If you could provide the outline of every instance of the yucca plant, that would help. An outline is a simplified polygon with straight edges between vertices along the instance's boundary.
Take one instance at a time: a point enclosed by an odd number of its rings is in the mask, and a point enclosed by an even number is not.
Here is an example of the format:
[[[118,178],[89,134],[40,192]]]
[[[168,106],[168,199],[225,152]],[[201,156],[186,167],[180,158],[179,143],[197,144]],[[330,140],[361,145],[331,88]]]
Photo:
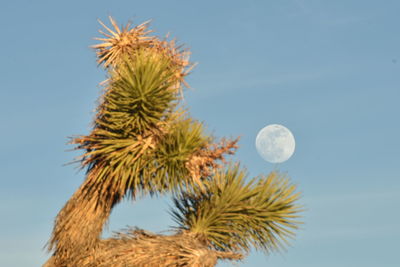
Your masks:
[[[236,165],[225,166],[225,155],[234,153],[238,140],[217,140],[205,132],[203,125],[189,116],[186,110],[179,105],[185,83],[184,79],[193,65],[188,61],[188,51],[176,46],[174,41],[162,40],[150,35],[147,22],[131,29],[129,24],[121,29],[111,17],[112,30],[100,21],[107,31],[102,33],[105,37],[97,39],[103,42],[95,46],[99,63],[107,72],[108,78],[102,83],[105,87],[94,121],[93,129],[90,134],[73,138],[72,143],[86,152],[78,159],[86,170],[86,179],[57,215],[48,247],[53,254],[45,265],[49,267],[98,266],[214,266],[219,259],[240,260],[251,248],[260,249],[268,252],[282,248],[288,237],[294,237],[292,230],[297,228],[298,194],[288,180],[275,173],[265,177],[257,177],[246,183],[246,173]],[[178,225],[174,228],[175,234],[168,236],[149,233],[138,229],[129,229],[109,239],[101,239],[102,230],[114,206],[127,196],[135,200],[137,195],[171,193],[176,207],[171,212]]]

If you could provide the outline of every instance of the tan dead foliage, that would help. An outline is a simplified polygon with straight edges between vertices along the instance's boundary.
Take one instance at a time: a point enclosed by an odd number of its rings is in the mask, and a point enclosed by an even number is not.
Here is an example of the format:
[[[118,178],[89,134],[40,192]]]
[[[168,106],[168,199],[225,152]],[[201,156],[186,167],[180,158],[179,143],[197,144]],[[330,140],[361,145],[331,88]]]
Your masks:
[[[104,68],[114,67],[124,59],[127,55],[131,55],[140,48],[148,48],[154,50],[155,54],[161,54],[167,57],[171,60],[172,64],[177,70],[176,77],[178,81],[175,87],[179,89],[182,82],[187,88],[189,86],[184,79],[189,73],[195,65],[189,61],[190,54],[189,50],[177,45],[175,39],[168,41],[168,35],[162,40],[161,40],[155,36],[149,36],[152,31],[148,29],[149,21],[143,23],[131,29],[131,24],[129,23],[124,27],[119,27],[116,22],[112,17],[108,17],[114,29],[107,27],[103,22],[99,20],[99,23],[104,27],[106,31],[99,31],[104,37],[94,39],[102,42],[92,46],[96,51],[99,65],[103,64]]]
[[[153,31],[147,30],[149,21],[143,23],[133,28],[130,28],[130,22],[125,27],[121,28],[117,25],[116,21],[111,17],[109,17],[110,21],[114,28],[114,30],[106,26],[103,22],[99,20],[99,22],[106,30],[106,32],[99,30],[99,32],[105,37],[99,38],[93,38],[96,40],[102,41],[102,43],[91,46],[96,50],[96,52],[98,59],[97,61],[99,65],[104,63],[104,67],[115,66],[124,54],[129,53],[134,50],[141,46],[148,46],[154,42],[155,37],[153,37],[147,35]]]
[[[215,171],[221,167],[221,165],[217,163],[218,160],[225,164],[226,163],[224,155],[228,154],[234,154],[236,149],[239,148],[237,144],[240,138],[238,138],[234,140],[229,140],[223,139],[217,144],[211,144],[205,149],[203,149],[191,156],[191,158],[187,161],[186,166],[196,184],[197,184],[204,189],[202,185],[201,178],[210,177]]]
[[[69,259],[61,264],[57,265],[57,261],[53,256],[43,267],[67,267],[71,266],[90,267],[158,267],[212,267],[216,265],[218,259],[241,260],[244,256],[238,253],[217,251],[209,248],[199,237],[191,233],[185,232],[178,233],[174,235],[160,235],[137,229],[133,230],[129,230],[123,233],[119,233],[112,238],[102,240],[93,248],[87,251],[83,251],[73,259]]]

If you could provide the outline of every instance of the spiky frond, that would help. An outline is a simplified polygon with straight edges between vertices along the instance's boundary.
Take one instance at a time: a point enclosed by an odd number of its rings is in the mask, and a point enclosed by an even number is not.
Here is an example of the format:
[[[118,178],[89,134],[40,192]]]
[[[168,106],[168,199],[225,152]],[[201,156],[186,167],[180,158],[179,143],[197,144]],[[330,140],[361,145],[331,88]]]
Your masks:
[[[228,168],[225,172],[220,171],[205,183],[206,191],[197,189],[190,192],[182,193],[180,197],[174,199],[175,208],[172,212],[174,220],[179,224],[179,228],[201,235],[217,250],[228,251],[236,251],[240,250],[249,251],[251,247],[269,252],[273,250],[282,249],[288,237],[293,237],[295,232],[291,231],[297,228],[299,222],[295,219],[298,217],[299,207],[296,203],[300,193],[295,193],[295,186],[289,184],[288,180],[275,172],[266,177],[255,178],[246,183],[245,181],[246,173],[236,166]]]
[[[106,91],[98,108],[98,113],[95,122],[95,127],[101,129],[100,134],[116,137],[123,138],[144,134],[159,125],[160,121],[165,121],[171,113],[177,103],[178,95],[178,91],[175,86],[177,79],[175,75],[175,70],[171,65],[170,59],[151,50],[143,49],[137,51],[135,56],[126,57],[124,62],[113,71],[108,83]]]
[[[172,125],[168,133],[164,135],[158,146],[154,151],[154,155],[152,156],[153,162],[152,166],[149,170],[157,174],[152,181],[154,188],[158,188],[160,191],[167,190],[171,192],[174,192],[187,186],[192,186],[198,181],[192,178],[186,164],[192,155],[207,148],[208,144],[213,141],[212,138],[206,135],[202,124],[192,119],[186,118]]]
[[[82,164],[88,166],[88,172],[91,178],[92,186],[87,185],[87,190],[92,190],[101,191],[102,195],[113,198],[117,196],[124,196],[128,191],[134,197],[139,191],[153,193],[162,192],[166,190],[174,192],[187,186],[201,185],[200,177],[192,173],[190,167],[194,157],[202,159],[207,165],[209,175],[219,167],[218,161],[223,160],[225,154],[232,154],[232,144],[236,144],[236,141],[224,142],[217,146],[212,138],[204,133],[203,124],[188,118],[182,118],[171,123],[168,129],[159,135],[150,135],[143,138],[108,139],[94,135],[75,139],[79,144],[78,149],[85,149],[89,151],[83,155]],[[201,169],[203,163],[199,161],[197,169]]]
[[[106,68],[117,66],[123,62],[126,56],[133,56],[139,49],[146,48],[157,50],[158,53],[168,57],[176,68],[175,71],[175,75],[181,83],[188,87],[188,85],[185,81],[184,78],[194,66],[189,60],[190,53],[188,49],[183,49],[182,46],[177,46],[175,40],[168,41],[167,38],[161,40],[154,36],[148,36],[152,31],[148,30],[149,21],[132,28],[129,22],[125,27],[120,28],[112,17],[109,17],[111,23],[114,29],[107,27],[104,23],[99,20],[99,23],[105,28],[106,32],[100,30],[100,33],[105,36],[103,38],[94,38],[102,42],[93,46],[92,46],[96,51],[98,59],[98,65],[102,64]]]
[[[92,46],[96,51],[98,59],[98,65],[102,64],[106,67],[120,63],[120,60],[140,47],[148,47],[154,40],[156,38],[147,35],[153,31],[148,30],[148,21],[130,29],[130,22],[124,28],[120,28],[112,17],[108,17],[114,29],[107,27],[100,19],[99,22],[107,32],[100,30],[99,32],[105,37],[99,38],[94,38],[102,43]]]

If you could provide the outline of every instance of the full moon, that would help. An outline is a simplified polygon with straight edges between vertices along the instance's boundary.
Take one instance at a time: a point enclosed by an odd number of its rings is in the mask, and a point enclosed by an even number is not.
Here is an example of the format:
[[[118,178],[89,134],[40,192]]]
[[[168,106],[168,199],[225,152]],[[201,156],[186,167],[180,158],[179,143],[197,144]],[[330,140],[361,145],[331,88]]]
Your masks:
[[[261,129],[257,135],[256,140],[256,148],[261,157],[265,160],[271,163],[281,163],[289,159],[293,155],[295,148],[295,140],[293,135],[290,130],[285,127],[281,125],[275,124],[271,124]]]

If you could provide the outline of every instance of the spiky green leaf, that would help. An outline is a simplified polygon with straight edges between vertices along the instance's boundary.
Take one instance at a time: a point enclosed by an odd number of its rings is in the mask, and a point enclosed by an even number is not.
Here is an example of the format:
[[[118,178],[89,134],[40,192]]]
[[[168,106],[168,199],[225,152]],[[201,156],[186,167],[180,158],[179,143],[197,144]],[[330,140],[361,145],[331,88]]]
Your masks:
[[[300,210],[297,201],[300,195],[295,192],[295,186],[290,184],[286,178],[276,173],[272,173],[268,176],[255,178],[246,183],[246,173],[237,165],[228,167],[225,172],[221,171],[205,183],[206,191],[198,189],[183,193],[178,197],[174,198],[175,209],[171,212],[174,219],[178,224],[180,229],[186,230],[203,235],[208,242],[218,250],[229,251],[243,250],[247,252],[252,247],[268,252],[284,248],[287,239],[294,236],[293,230],[297,228],[299,223],[296,219]]]

